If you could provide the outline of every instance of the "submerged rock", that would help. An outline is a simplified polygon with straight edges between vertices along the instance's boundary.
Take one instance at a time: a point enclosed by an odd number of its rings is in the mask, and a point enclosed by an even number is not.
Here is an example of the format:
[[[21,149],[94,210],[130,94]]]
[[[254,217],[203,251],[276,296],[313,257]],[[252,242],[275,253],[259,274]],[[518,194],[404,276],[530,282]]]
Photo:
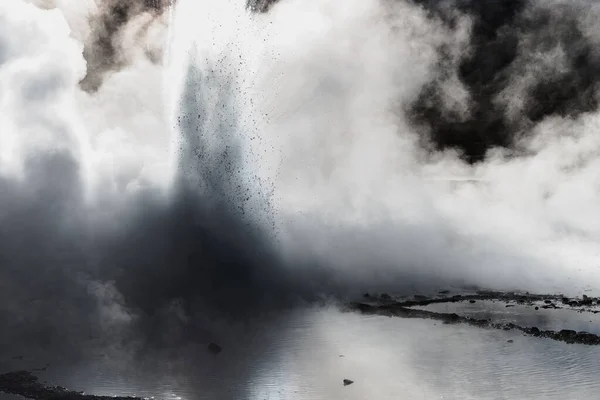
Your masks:
[[[222,351],[222,347],[215,343],[210,343],[208,346],[208,350],[215,355],[220,353]]]
[[[382,300],[386,300],[387,301],[392,300],[392,298],[389,294],[385,293],[384,293],[380,295],[380,297]]]

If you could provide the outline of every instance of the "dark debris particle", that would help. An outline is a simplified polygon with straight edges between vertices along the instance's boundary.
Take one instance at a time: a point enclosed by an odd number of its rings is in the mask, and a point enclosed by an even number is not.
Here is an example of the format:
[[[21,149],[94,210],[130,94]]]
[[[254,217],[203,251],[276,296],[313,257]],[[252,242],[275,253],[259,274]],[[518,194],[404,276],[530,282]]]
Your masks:
[[[344,386],[346,386],[350,385],[354,383],[355,382],[349,379],[344,379],[343,382]]]

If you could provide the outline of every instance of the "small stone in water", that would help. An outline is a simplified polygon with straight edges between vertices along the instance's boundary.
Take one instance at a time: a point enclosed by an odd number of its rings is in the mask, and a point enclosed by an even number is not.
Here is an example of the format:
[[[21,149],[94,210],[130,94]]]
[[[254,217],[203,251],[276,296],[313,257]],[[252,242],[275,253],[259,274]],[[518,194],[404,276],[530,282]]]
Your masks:
[[[208,347],[208,350],[215,355],[220,353],[222,350],[221,346],[215,343],[210,343]]]

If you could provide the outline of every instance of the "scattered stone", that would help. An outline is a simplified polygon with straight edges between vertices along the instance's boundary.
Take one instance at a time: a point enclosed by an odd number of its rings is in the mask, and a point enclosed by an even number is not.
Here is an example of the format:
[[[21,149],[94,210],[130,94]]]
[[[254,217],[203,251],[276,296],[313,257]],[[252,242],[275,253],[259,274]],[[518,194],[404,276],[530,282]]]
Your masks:
[[[344,379],[343,382],[344,386],[346,386],[350,385],[354,383],[354,381],[348,379]]]
[[[474,304],[472,303],[476,303],[476,300],[469,300],[469,303]]]
[[[504,308],[508,308],[516,306],[513,304],[508,304],[504,306],[506,307]]]
[[[222,351],[222,347],[215,343],[213,343],[211,342],[208,346],[208,350],[212,353],[216,355],[220,353]]]
[[[537,306],[533,309],[538,310],[539,310],[539,307]]]
[[[514,343],[514,340],[510,339],[511,340],[507,340],[507,343]]]

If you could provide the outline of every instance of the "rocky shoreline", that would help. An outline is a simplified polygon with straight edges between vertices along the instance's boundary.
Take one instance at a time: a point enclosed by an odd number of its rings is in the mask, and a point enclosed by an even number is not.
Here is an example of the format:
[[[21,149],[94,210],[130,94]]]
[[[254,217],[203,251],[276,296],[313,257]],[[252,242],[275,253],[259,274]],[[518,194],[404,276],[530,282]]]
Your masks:
[[[419,306],[426,306],[431,304],[465,302],[474,302],[487,300],[505,302],[507,308],[517,304],[546,309],[556,309],[569,308],[576,312],[587,312],[596,314],[600,312],[600,298],[595,298],[584,295],[580,299],[567,297],[562,295],[545,295],[524,293],[485,291],[479,291],[474,294],[447,296],[448,291],[441,291],[437,297],[421,296],[417,295],[410,299],[395,299],[386,294],[375,296],[365,293],[363,302],[354,302],[347,305],[347,311],[352,311],[364,314],[379,315],[407,318],[432,319],[448,324],[460,323],[482,328],[505,330],[516,330],[530,336],[546,338],[571,344],[600,345],[600,335],[587,332],[564,329],[559,331],[547,330],[542,330],[535,326],[523,326],[513,323],[497,323],[490,319],[481,319],[450,313],[437,312],[412,308]],[[541,302],[540,306],[534,305]]]
[[[126,397],[116,396],[103,396],[89,395],[82,392],[71,391],[63,387],[47,385],[39,381],[38,377],[32,374],[30,371],[23,370],[0,374],[0,392],[8,394],[18,395],[29,399],[40,400],[144,400],[144,398],[127,396]]]

